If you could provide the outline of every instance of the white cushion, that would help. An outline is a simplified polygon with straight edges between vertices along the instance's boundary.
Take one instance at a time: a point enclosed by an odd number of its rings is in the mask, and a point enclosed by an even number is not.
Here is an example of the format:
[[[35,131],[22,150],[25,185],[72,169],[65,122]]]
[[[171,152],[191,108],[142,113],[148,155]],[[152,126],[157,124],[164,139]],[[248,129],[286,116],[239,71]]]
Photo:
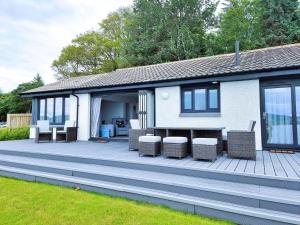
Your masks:
[[[193,144],[197,144],[208,145],[216,145],[218,141],[217,138],[194,138],[192,141]]]
[[[39,127],[39,131],[40,133],[43,132],[48,132],[46,133],[50,132],[50,124],[49,120],[38,120],[37,123],[37,127]]]
[[[130,122],[131,128],[134,129],[140,129],[139,120],[135,119],[131,119]]]
[[[140,136],[139,138],[139,142],[149,142],[153,143],[155,142],[159,142],[161,141],[161,137],[159,136]]]
[[[67,131],[67,128],[70,127],[74,127],[75,125],[75,121],[67,120],[66,119],[64,127],[64,131]]]
[[[187,143],[188,141],[189,140],[185,137],[165,137],[164,139],[163,137],[163,142],[166,143],[179,143],[179,144],[183,143]]]

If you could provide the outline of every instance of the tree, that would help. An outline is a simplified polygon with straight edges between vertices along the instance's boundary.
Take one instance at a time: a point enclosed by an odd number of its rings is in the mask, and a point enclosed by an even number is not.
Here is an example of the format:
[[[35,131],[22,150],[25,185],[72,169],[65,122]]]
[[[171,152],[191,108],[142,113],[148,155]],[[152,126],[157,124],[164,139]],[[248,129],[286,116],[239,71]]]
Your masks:
[[[214,14],[217,4],[212,0],[193,0],[189,1],[179,0],[158,0],[154,1],[142,0],[135,0],[133,7],[133,14],[127,28],[128,34],[126,49],[126,55],[131,65],[144,65],[164,62],[191,58],[204,55],[204,34],[211,26],[215,20]]]
[[[31,101],[32,100],[21,97],[20,94],[25,91],[42,86],[44,85],[44,84],[40,75],[38,74],[37,74],[32,81],[19,84],[18,87],[9,93],[4,94],[0,95],[0,120],[6,120],[6,115],[9,113],[23,113],[30,112],[31,110]]]
[[[263,45],[261,39],[262,41],[261,15],[261,11],[259,7],[259,0],[227,0],[224,4],[224,8],[221,14],[220,19],[220,28],[215,37],[210,37],[209,41],[220,43],[216,45],[218,49],[211,52],[215,53],[219,53],[234,52],[234,44],[236,40],[240,40],[241,50],[248,50]]]
[[[262,16],[262,22],[264,42],[265,42],[267,46],[273,46],[291,43],[300,42],[300,23],[299,0],[261,0]]]
[[[65,47],[62,51],[58,59],[53,61],[52,67],[55,72],[58,79],[72,77],[108,72],[116,69],[119,67],[118,62],[120,54],[120,43],[122,38],[124,38],[124,33],[123,31],[126,18],[130,11],[127,9],[122,9],[110,14],[100,25],[100,29],[95,31],[91,31],[84,33],[73,39],[71,44]]]

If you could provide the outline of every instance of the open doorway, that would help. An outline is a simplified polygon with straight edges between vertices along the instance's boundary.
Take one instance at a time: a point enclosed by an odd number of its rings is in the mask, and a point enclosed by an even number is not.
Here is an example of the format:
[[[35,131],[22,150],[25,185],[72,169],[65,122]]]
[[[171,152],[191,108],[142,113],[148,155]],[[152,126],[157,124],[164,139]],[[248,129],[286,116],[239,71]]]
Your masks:
[[[129,119],[138,119],[138,92],[135,93],[110,94],[108,95],[94,96],[94,98],[101,98],[99,122],[98,121],[99,125],[97,127],[98,131],[94,137],[95,138],[106,138],[108,137],[112,139],[122,139],[127,140],[129,131]]]

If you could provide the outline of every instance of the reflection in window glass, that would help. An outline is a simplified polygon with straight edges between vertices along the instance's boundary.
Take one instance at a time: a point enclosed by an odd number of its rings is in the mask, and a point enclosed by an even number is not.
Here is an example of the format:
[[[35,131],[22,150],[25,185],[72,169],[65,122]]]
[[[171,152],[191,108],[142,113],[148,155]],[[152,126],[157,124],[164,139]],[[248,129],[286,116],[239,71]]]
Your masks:
[[[217,109],[218,107],[218,90],[216,89],[213,89],[209,90],[209,108],[212,109]]]
[[[188,110],[191,109],[192,109],[192,92],[190,91],[185,91],[184,94],[184,109]]]
[[[54,122],[53,118],[54,120],[53,116],[54,106],[54,98],[48,98],[47,101],[47,118],[51,124],[52,123]]]
[[[63,98],[56,98],[55,101],[55,123],[62,123],[63,121]]]
[[[40,99],[39,110],[39,119],[41,120],[45,119],[45,99]]]
[[[69,120],[70,118],[70,106],[69,108],[70,103],[70,99],[69,98],[65,98],[65,120]]]
[[[206,110],[206,89],[195,89],[195,110]]]

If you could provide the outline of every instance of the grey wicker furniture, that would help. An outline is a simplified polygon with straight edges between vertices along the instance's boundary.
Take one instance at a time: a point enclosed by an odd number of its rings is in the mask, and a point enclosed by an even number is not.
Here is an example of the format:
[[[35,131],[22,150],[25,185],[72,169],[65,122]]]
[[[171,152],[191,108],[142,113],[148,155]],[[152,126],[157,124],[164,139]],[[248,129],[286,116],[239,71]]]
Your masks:
[[[50,129],[50,124],[49,120],[38,120],[37,123],[37,127],[35,129],[35,141],[36,143],[45,142],[51,142],[52,140],[52,129]]]
[[[129,150],[138,150],[139,148],[139,137],[142,136],[146,136],[146,134],[153,134],[154,131],[151,129],[146,129],[140,128],[139,121],[140,120],[135,119],[131,119],[130,122],[131,129],[129,129]]]
[[[164,157],[172,157],[181,159],[187,156],[188,152],[187,151],[187,145],[188,139],[185,137],[167,137],[163,138],[163,153]]]
[[[76,141],[77,139],[77,133],[76,135],[77,128],[75,126],[75,122],[69,120],[65,122],[64,129],[62,130],[57,130],[56,133],[56,141],[62,141],[69,142]]]
[[[139,156],[145,155],[154,157],[161,154],[161,137],[159,136],[140,136],[139,139]]]
[[[192,151],[193,159],[195,160],[199,159],[206,160],[215,161],[217,158],[217,145],[218,141],[217,138],[194,138],[192,141]]]
[[[228,157],[233,158],[240,158],[251,159],[255,160],[256,159],[256,155],[255,134],[254,129],[255,125],[255,121],[251,121],[249,127],[249,129],[244,131],[228,131],[227,133],[228,145]]]

